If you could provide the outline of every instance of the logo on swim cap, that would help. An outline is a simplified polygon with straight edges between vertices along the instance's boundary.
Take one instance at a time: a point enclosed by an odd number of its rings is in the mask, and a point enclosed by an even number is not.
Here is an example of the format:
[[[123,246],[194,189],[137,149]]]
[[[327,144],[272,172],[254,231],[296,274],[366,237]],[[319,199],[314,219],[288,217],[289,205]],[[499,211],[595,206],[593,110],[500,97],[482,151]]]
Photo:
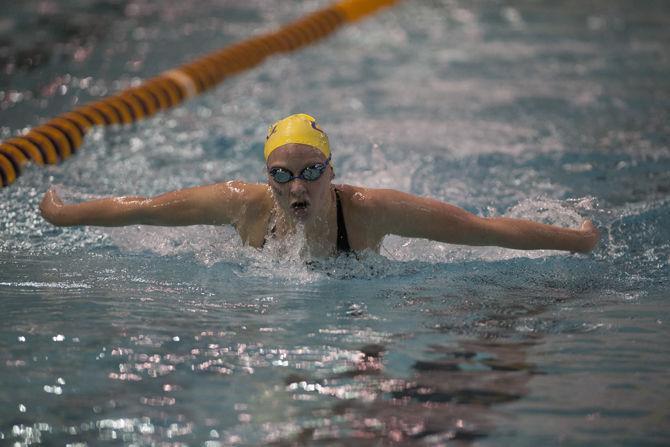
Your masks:
[[[268,133],[266,137],[266,142],[276,131],[276,125],[272,125],[268,130]]]
[[[274,150],[287,144],[294,143],[303,144],[311,146],[323,153],[325,157],[330,156],[330,149],[328,137],[323,130],[319,128],[314,118],[306,114],[295,114],[278,121],[269,127],[264,148],[264,156],[266,161]]]

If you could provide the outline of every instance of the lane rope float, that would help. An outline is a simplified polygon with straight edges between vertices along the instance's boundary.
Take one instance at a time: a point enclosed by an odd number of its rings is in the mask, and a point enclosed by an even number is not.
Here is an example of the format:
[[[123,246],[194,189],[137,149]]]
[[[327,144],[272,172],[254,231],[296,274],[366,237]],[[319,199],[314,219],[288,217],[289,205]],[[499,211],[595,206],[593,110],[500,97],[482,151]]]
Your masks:
[[[12,137],[0,144],[0,188],[12,184],[20,175],[25,165],[30,162],[39,165],[58,164],[76,153],[89,130],[96,126],[119,125],[130,124],[170,108],[215,86],[227,77],[256,66],[273,54],[292,51],[323,39],[348,23],[354,22],[398,2],[400,0],[343,0],[306,15],[274,31],[249,38],[203,56],[191,62],[164,72],[153,78],[147,80],[138,86],[126,89],[115,95],[92,102],[60,115],[20,136]]]

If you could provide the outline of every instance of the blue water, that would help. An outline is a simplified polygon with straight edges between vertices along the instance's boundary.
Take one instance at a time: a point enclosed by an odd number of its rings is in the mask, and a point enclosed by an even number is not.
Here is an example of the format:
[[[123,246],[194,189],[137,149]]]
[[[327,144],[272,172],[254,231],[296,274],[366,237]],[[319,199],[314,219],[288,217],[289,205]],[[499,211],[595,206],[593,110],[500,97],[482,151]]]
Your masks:
[[[408,1],[300,52],[276,57],[174,110],[131,127],[95,130],[75,157],[56,167],[29,167],[14,185],[0,192],[0,445],[519,445],[667,445],[670,441],[669,309],[670,232],[670,8],[665,1],[519,2],[445,1]],[[232,179],[263,181],[262,143],[268,123],[295,111],[313,114],[330,135],[338,182],[393,188],[442,199],[481,215],[522,217],[570,227],[591,218],[603,232],[600,245],[589,255],[463,247],[389,236],[378,255],[305,264],[297,249],[286,254],[245,248],[230,228],[55,228],[42,221],[36,209],[43,193],[53,184],[69,202],[108,195],[153,194],[183,187]],[[207,52],[289,21],[327,2],[71,0],[58,1],[20,1],[0,19],[0,135],[3,139],[82,103],[112,93]]]

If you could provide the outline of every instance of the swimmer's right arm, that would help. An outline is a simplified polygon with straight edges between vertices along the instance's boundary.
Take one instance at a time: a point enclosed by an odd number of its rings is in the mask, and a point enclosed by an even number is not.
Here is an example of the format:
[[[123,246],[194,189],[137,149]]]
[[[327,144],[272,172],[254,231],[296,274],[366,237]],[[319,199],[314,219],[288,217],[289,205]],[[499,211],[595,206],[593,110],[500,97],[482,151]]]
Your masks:
[[[41,214],[49,222],[58,226],[75,226],[80,225],[103,226],[119,226],[140,224],[149,225],[174,226],[203,224],[218,225],[235,223],[254,189],[257,185],[246,184],[242,182],[227,182],[218,184],[184,189],[170,192],[154,197],[137,197],[133,196],[105,198],[73,204],[65,204],[53,188],[46,193],[40,205]]]

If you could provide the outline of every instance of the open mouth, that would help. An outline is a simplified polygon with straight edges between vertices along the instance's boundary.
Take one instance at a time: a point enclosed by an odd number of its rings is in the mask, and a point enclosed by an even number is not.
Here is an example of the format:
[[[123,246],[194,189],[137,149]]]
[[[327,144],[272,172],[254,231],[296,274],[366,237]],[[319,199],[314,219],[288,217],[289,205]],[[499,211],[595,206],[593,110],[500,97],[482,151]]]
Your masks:
[[[303,210],[305,210],[308,206],[308,202],[306,201],[296,201],[291,204],[291,208],[296,211]]]

